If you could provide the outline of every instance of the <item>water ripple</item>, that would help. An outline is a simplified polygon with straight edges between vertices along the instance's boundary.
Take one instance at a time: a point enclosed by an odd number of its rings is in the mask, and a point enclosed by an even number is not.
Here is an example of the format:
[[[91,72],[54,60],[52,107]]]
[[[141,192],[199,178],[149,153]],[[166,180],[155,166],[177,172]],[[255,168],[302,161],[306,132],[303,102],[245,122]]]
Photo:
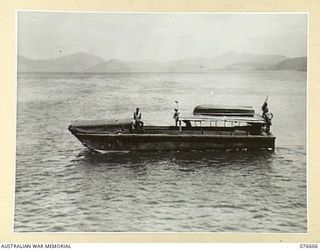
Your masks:
[[[288,111],[295,107],[295,112],[304,117],[305,90],[303,81],[290,81],[286,72],[230,73],[217,72],[210,74],[148,74],[144,75],[134,74],[78,74],[20,75],[18,81],[18,106],[16,172],[15,217],[14,230],[18,232],[188,232],[238,232],[291,233],[307,231],[307,200],[305,130],[303,119],[297,124]],[[262,151],[242,151],[134,152],[99,154],[84,148],[67,130],[70,120],[126,117],[129,110],[136,106],[142,107],[145,122],[172,123],[172,117],[168,113],[168,107],[172,107],[172,100],[180,99],[182,111],[189,111],[199,103],[212,102],[212,96],[207,94],[214,89],[216,103],[247,101],[260,108],[266,84],[272,92],[272,109],[276,116],[273,129],[278,138],[275,152]],[[259,87],[248,90],[248,82],[256,82]],[[298,79],[303,79],[300,72],[293,72]]]

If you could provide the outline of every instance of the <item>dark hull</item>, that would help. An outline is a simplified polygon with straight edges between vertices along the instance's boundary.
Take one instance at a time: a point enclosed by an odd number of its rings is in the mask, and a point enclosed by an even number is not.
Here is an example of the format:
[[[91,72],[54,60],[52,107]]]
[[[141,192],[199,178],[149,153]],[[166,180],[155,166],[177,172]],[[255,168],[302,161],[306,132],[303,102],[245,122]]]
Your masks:
[[[181,134],[177,135],[163,134],[74,134],[82,143],[85,146],[91,149],[99,151],[159,151],[157,150],[166,151],[173,150],[177,151],[186,150],[206,150],[223,149],[221,150],[230,149],[269,149],[273,150],[275,146],[275,137],[271,136],[257,135],[189,135]]]

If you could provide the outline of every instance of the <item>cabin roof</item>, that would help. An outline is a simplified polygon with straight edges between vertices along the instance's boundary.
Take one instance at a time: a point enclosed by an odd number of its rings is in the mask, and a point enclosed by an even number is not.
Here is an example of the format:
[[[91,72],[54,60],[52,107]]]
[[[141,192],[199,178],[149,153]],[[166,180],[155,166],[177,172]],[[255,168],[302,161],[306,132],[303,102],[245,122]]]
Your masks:
[[[195,107],[193,111],[193,115],[200,115],[221,116],[240,116],[253,117],[254,115],[254,110],[252,106],[240,106],[222,105],[218,105],[202,104],[204,105],[199,105]]]
[[[252,106],[243,106],[227,105],[219,105],[207,104],[203,104],[195,107],[195,109],[215,109],[222,110],[220,109],[229,110],[250,110],[250,111],[254,110]]]

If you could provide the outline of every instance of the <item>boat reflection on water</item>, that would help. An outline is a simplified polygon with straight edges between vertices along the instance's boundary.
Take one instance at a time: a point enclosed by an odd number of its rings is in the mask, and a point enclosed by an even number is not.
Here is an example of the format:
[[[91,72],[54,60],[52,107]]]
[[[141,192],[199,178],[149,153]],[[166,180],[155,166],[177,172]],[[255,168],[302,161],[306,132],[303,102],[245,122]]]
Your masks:
[[[87,149],[83,149],[78,155],[76,161],[80,161],[92,167],[97,166],[108,168],[108,166],[112,166],[134,168],[142,168],[151,167],[159,165],[164,166],[169,166],[178,170],[195,170],[203,168],[209,168],[220,169],[225,167],[234,169],[247,168],[250,166],[251,170],[258,168],[269,168],[272,164],[273,159],[276,155],[276,151],[270,151],[252,150],[248,151],[228,150],[224,151],[220,150],[196,151],[166,151],[124,152],[116,152],[100,153]]]

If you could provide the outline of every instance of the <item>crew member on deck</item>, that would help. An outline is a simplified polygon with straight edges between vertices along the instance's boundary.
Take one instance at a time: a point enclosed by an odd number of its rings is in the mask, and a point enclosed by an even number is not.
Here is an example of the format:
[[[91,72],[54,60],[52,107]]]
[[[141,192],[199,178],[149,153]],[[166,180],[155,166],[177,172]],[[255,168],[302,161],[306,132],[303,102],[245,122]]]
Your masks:
[[[266,123],[266,127],[265,132],[269,135],[271,135],[270,131],[270,127],[272,124],[273,114],[269,111],[268,106],[268,102],[267,104],[268,98],[268,96],[262,106],[262,117],[265,121]]]
[[[137,109],[136,107],[136,110],[133,115],[132,128],[132,129],[136,129],[138,130],[143,128],[143,122],[141,120],[141,114],[138,107]]]
[[[178,126],[179,116],[180,113],[178,112],[178,108],[176,108],[174,109],[174,113],[173,117],[175,120],[175,126],[177,127]]]

